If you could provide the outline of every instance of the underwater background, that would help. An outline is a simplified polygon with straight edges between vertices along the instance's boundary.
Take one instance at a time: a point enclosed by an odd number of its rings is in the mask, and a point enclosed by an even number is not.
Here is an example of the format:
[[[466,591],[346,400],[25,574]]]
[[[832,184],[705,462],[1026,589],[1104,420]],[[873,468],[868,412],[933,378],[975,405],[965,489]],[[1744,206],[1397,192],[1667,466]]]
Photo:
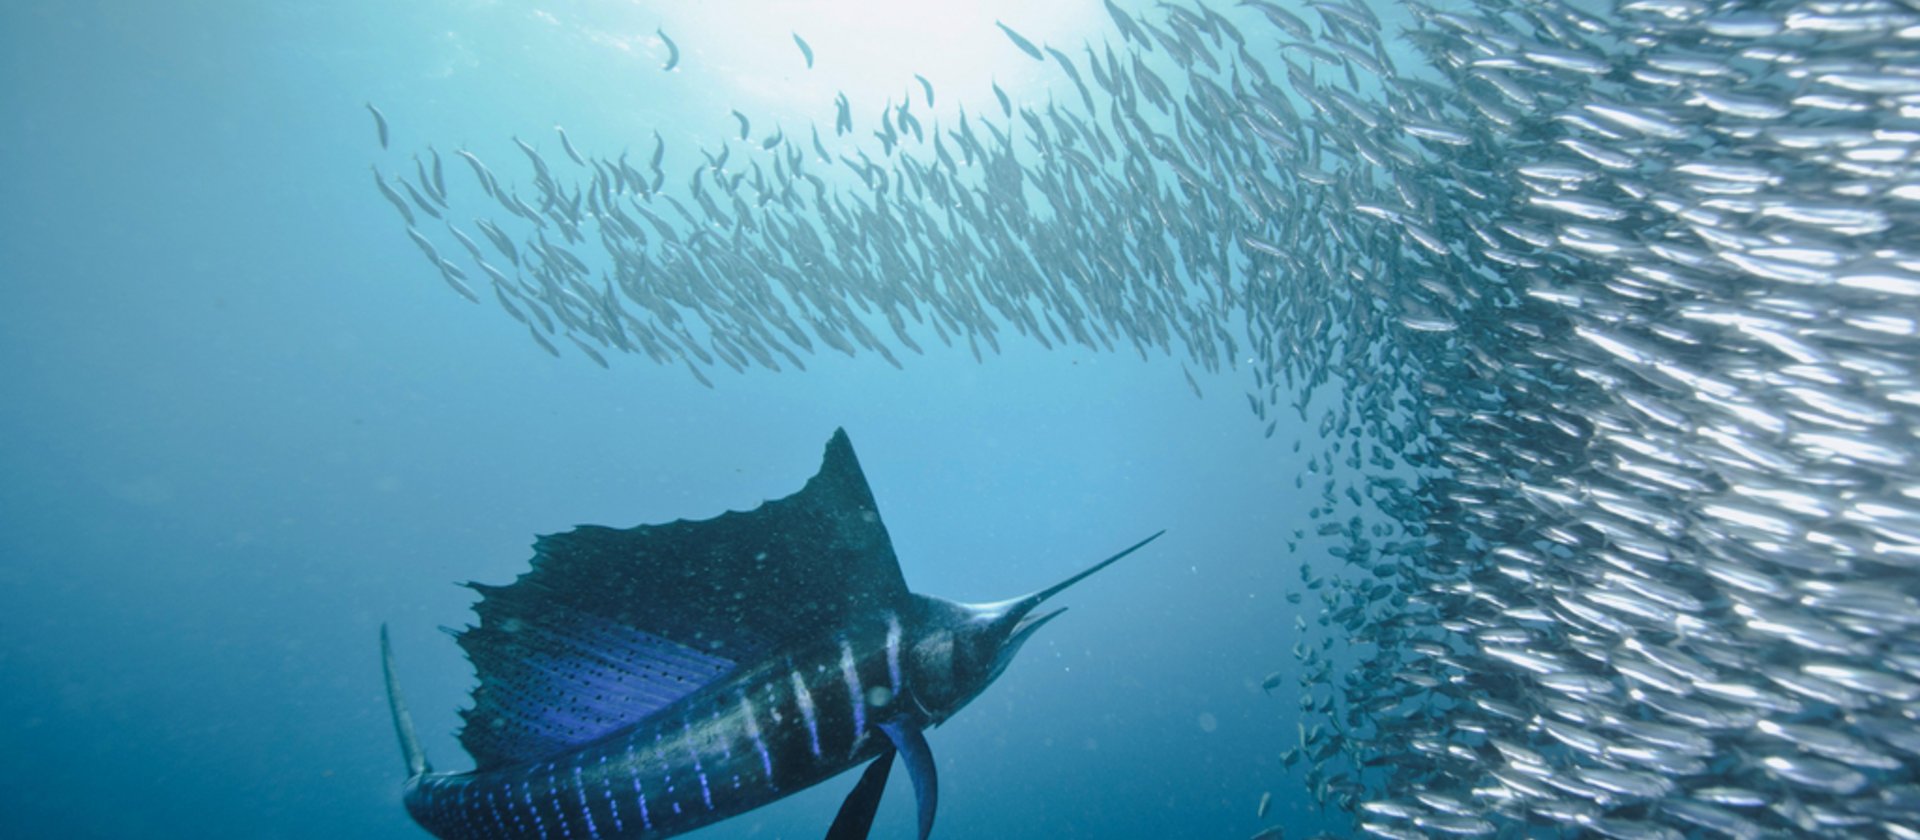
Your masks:
[[[1919,471],[1915,470],[1920,10],[1896,2],[1354,3],[511,3],[429,0],[406,4],[12,3],[0,8],[0,258],[0,834],[23,837],[421,837],[407,818],[374,639],[389,624],[414,717],[440,770],[467,766],[454,736],[473,672],[441,628],[470,622],[468,580],[503,584],[526,569],[532,537],[588,523],[622,527],[743,510],[798,489],[836,426],[849,431],[913,591],[973,602],[1027,593],[1164,527],[1165,538],[1062,597],[1070,607],[969,710],[930,733],[945,789],[938,834],[947,837],[1421,836],[1920,836]],[[959,207],[942,188],[995,209],[945,218],[944,236],[976,247],[898,263],[899,226],[851,228],[867,248],[806,248],[767,232],[853,208]],[[852,780],[843,778],[703,831],[701,837],[819,837]],[[784,296],[714,295],[730,255],[786,273]],[[907,836],[915,819],[904,774],[884,803],[875,836]],[[986,141],[962,154],[963,112]]]

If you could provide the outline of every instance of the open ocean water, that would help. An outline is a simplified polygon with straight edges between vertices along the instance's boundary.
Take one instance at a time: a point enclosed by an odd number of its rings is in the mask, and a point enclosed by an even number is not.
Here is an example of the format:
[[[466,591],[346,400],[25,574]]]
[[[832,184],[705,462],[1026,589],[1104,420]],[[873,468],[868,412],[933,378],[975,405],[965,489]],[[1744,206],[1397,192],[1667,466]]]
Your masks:
[[[1165,537],[1059,598],[1073,610],[1041,631],[982,698],[929,734],[941,776],[940,838],[1920,836],[1920,381],[1920,10],[1909,2],[1853,2],[1055,3],[422,3],[6,3],[0,18],[0,837],[412,837],[375,640],[386,622],[425,749],[443,771],[470,767],[455,736],[474,672],[441,628],[472,622],[469,580],[503,585],[526,570],[534,535],[712,517],[799,490],[836,426],[849,431],[912,590],[964,601],[995,601],[1041,588],[1162,528]],[[849,775],[699,832],[710,838],[821,837],[853,781]],[[910,836],[914,793],[899,773],[874,836]]]

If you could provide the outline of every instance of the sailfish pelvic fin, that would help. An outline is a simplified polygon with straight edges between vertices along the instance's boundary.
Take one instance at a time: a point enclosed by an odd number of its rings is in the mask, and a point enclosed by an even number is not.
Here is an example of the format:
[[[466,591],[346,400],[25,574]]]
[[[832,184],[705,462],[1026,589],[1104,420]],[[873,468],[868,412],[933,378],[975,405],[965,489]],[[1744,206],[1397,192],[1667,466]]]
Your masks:
[[[928,840],[937,807],[937,772],[930,748],[920,728],[896,721],[881,724],[879,728],[885,733],[906,764],[916,795],[919,827],[918,840]]]

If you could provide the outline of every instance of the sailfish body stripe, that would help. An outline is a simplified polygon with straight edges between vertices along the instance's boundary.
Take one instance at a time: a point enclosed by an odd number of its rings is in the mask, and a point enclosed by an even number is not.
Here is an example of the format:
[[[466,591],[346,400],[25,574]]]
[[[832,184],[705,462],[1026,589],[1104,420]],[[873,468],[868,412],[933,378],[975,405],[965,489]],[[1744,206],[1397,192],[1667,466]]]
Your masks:
[[[544,823],[538,811],[538,806],[532,795],[530,781],[523,779],[521,783],[522,797],[528,808],[539,837],[544,840],[548,837]]]
[[[646,798],[640,782],[636,779],[634,787],[636,799],[642,818],[643,825],[646,829],[651,830],[653,826],[650,816]]]
[[[581,768],[577,765],[571,768],[573,786],[577,794],[583,820],[585,824],[590,838],[597,840],[600,836],[591,814],[591,807],[588,800],[587,786],[582,783],[582,777]]]
[[[692,726],[689,722],[685,728],[687,734],[688,748],[694,773],[699,781],[703,803],[710,811],[713,807],[713,803],[707,774],[703,766],[698,746],[698,741],[693,735]]]
[[[523,795],[540,836],[544,840],[549,837],[544,820],[540,814],[539,803],[534,799],[531,786],[531,775],[522,782]]]
[[[546,765],[546,777],[548,802],[554,814],[554,819],[562,836],[571,836],[572,832],[570,828],[566,806],[561,797],[562,789],[554,773],[555,765],[551,762]]]
[[[850,698],[850,705],[854,729],[851,751],[856,751],[866,736],[866,711],[863,693],[852,645],[843,637],[840,641],[841,654],[840,665]]]
[[[887,615],[886,656],[891,693],[895,696],[899,696],[902,684],[902,675],[900,661],[900,650],[903,631],[897,615],[889,611]]]
[[[603,787],[604,799],[616,832],[625,833],[624,825],[619,813],[618,800],[613,791],[610,780]],[[603,755],[602,764],[604,765],[605,760]]]
[[[791,681],[794,692],[796,704],[804,721],[809,737],[811,753],[817,759],[822,755],[815,709],[811,695],[799,672],[796,670],[791,672]]]
[[[750,699],[743,695],[740,702],[746,730],[760,759],[767,784],[770,790],[777,789],[770,752],[759,728],[755,710]]]

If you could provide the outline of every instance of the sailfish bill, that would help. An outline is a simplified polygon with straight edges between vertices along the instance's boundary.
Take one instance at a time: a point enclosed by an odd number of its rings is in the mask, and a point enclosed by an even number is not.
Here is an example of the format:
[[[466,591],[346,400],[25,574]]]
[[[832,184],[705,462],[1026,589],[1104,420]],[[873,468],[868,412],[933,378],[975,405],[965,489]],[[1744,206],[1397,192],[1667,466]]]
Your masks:
[[[469,772],[433,772],[396,686],[392,653],[382,628],[382,651],[391,707],[408,773],[403,800],[412,818],[441,838],[661,838],[675,836],[749,811],[870,762],[829,828],[828,840],[860,840],[868,835],[896,753],[916,790],[920,840],[931,832],[937,803],[936,767],[924,732],[959,711],[1000,675],[1023,643],[1062,611],[1034,612],[1042,602],[1161,536],[1159,532],[1057,584],[1009,601],[971,606],[908,591],[875,502],[843,429],[830,438],[821,469],[799,492],[748,511],[625,529],[588,526],[537,538],[530,570],[506,586],[476,584],[478,623],[454,633],[479,676],[459,737],[476,766]]]

